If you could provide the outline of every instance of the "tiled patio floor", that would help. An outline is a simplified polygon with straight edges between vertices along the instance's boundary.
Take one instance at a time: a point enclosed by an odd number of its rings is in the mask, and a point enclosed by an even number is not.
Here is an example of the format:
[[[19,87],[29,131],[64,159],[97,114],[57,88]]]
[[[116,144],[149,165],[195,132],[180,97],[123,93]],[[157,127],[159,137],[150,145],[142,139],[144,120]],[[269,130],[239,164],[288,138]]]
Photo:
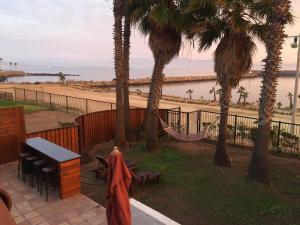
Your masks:
[[[17,162],[6,164],[0,166],[0,188],[2,188],[8,192],[12,198],[13,206],[11,213],[15,219],[16,223],[19,225],[106,225],[105,209],[95,202],[84,195],[79,195],[62,200],[58,198],[58,193],[53,190],[49,195],[49,202],[45,201],[45,196],[41,197],[37,191],[36,187],[32,188],[27,181],[27,184],[17,178]]]

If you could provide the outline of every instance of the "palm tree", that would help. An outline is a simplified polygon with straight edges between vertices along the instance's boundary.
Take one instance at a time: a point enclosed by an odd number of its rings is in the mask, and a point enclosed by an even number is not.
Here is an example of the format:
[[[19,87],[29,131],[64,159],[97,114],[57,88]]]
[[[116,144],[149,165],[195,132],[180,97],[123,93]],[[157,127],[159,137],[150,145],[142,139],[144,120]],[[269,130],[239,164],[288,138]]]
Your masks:
[[[193,90],[192,89],[188,89],[186,92],[186,94],[190,95],[189,96],[189,100],[192,100],[192,96]]]
[[[253,41],[253,36],[251,31],[252,21],[247,10],[251,1],[246,0],[232,1],[205,1],[193,0],[189,12],[193,11],[196,15],[200,13],[204,1],[206,6],[213,2],[217,5],[211,5],[213,14],[204,21],[202,20],[194,26],[192,28],[192,33],[194,33],[199,41],[199,51],[205,50],[211,47],[213,43],[218,42],[217,47],[214,53],[214,70],[217,75],[217,80],[221,87],[220,102],[221,111],[219,131],[218,141],[214,158],[215,165],[226,167],[231,167],[231,161],[228,154],[227,144],[228,128],[227,130],[229,108],[231,99],[232,88],[237,86],[242,75],[243,74],[248,72],[252,65],[252,56],[255,49],[255,45]]]
[[[13,62],[9,62],[10,68],[11,71],[12,69]]]
[[[244,91],[242,95],[243,101],[243,105],[247,104],[246,103],[246,100],[249,96],[249,92],[245,91]]]
[[[17,72],[17,67],[18,63],[14,62],[16,63],[14,63],[15,69]]]
[[[59,76],[60,83],[66,82],[65,81],[66,77],[65,76],[62,72],[59,72],[58,76]]]
[[[129,91],[129,65],[130,47],[131,25],[130,17],[131,9],[129,3],[130,0],[125,0],[124,13],[124,22],[123,43],[123,84],[124,106],[124,112],[125,130],[127,139],[131,141],[135,139],[133,130],[131,126],[130,113]]]
[[[289,107],[292,108],[293,106],[293,95],[290,91],[287,96],[289,100],[290,104],[289,102]]]
[[[115,142],[122,150],[126,150],[128,147],[125,130],[124,106],[123,83],[124,85],[123,78],[123,52],[122,29],[122,19],[124,12],[124,0],[113,0],[114,26],[114,31],[113,35],[114,43],[114,63],[116,78],[116,127]]]
[[[180,3],[172,0],[135,0],[133,2],[135,10],[132,15],[133,20],[136,25],[138,25],[140,31],[145,35],[149,35],[149,46],[153,54],[155,63],[151,80],[150,89],[148,99],[145,124],[146,138],[146,149],[151,150],[157,149],[158,140],[157,135],[157,116],[159,108],[159,101],[161,97],[160,91],[162,88],[164,76],[163,71],[165,66],[178,54],[181,47],[181,28],[177,25],[179,20],[182,18],[180,14]]]
[[[255,144],[249,169],[249,179],[255,181],[267,184],[270,183],[269,175],[268,156],[268,146],[269,146],[272,117],[275,102],[277,81],[277,73],[280,67],[281,61],[281,52],[284,39],[286,35],[284,30],[287,23],[288,23],[293,19],[290,12],[291,6],[290,0],[272,0],[270,1],[258,1],[256,9],[262,9],[269,8],[269,10],[263,11],[260,13],[266,17],[266,26],[268,31],[262,38],[266,46],[267,56],[265,60],[264,59],[265,64],[261,91],[260,96],[258,127],[256,134]],[[258,4],[269,4],[267,7]]]
[[[215,87],[214,85],[210,91],[209,89],[209,93],[212,94],[213,94],[213,98],[215,102],[216,100],[216,92]]]
[[[282,105],[282,103],[281,102],[277,102],[276,106],[277,106],[278,109],[281,109]]]
[[[242,86],[240,86],[237,92],[239,94],[239,98],[237,104],[239,104],[245,91],[246,91],[246,88]]]
[[[3,58],[0,58],[0,72],[2,69]]]

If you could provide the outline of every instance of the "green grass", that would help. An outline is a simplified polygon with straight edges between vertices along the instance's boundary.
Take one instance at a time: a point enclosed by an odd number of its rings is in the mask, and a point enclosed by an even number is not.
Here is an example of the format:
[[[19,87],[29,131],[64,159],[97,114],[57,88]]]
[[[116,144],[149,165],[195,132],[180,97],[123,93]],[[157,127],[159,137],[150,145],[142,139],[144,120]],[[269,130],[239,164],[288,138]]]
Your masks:
[[[17,106],[23,106],[24,108],[25,113],[31,113],[43,110],[47,109],[46,108],[35,104],[26,104],[25,102],[21,101],[16,101],[4,100],[0,100],[0,108],[12,107]]]
[[[199,149],[195,149],[195,153],[179,150],[174,145],[169,146],[164,144],[159,152],[153,153],[145,152],[142,144],[136,144],[126,155],[126,157],[136,161],[139,169],[161,171],[163,175],[161,184],[157,185],[152,185],[137,189],[135,198],[163,213],[183,224],[191,224],[198,225],[202,224],[259,225],[287,225],[300,224],[300,162],[287,159],[273,158],[271,162],[272,180],[273,182],[271,186],[267,186],[250,182],[246,178],[250,156],[250,152],[233,151],[232,155],[234,163],[232,169],[224,169],[218,168],[212,165],[212,160],[214,145],[199,145]]]

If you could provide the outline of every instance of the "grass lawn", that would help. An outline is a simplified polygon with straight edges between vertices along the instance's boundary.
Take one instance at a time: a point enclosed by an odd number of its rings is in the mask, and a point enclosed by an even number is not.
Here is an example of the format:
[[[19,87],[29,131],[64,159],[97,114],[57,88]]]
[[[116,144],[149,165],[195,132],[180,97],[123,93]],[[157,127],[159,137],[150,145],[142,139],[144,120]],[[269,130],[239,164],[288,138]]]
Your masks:
[[[35,104],[26,104],[25,102],[21,101],[16,101],[4,100],[0,100],[0,108],[10,107],[19,106],[23,106],[25,111],[25,113],[31,113],[43,110],[47,109],[46,108]]]
[[[148,185],[144,187],[136,187],[134,197],[140,201],[180,223],[188,225],[267,225],[293,225],[300,224],[300,160],[272,156],[270,162],[272,185],[268,186],[250,182],[246,178],[251,152],[236,148],[231,148],[231,154],[233,161],[233,165],[231,169],[218,168],[212,165],[212,161],[215,145],[204,143],[176,143],[166,141],[160,148],[159,152],[145,152],[141,143],[134,144],[129,152],[125,153],[125,158],[136,161],[139,170],[148,170],[161,171],[163,175],[160,184]],[[105,206],[105,186],[95,186],[98,192],[98,202]],[[111,145],[98,145],[96,152],[108,157]]]

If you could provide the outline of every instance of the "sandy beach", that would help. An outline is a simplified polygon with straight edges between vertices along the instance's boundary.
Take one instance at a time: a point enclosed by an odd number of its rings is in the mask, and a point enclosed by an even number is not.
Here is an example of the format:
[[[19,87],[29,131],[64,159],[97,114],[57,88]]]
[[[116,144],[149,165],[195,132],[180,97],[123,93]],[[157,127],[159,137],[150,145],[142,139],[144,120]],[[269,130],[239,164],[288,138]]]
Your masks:
[[[88,98],[88,99],[104,101],[109,102],[115,102],[115,92],[97,92],[86,90],[82,90],[69,87],[57,84],[24,84],[10,83],[8,84],[0,84],[0,89],[7,89],[15,87],[46,92],[50,92],[56,94],[66,95],[75,97]],[[178,102],[166,100],[160,100],[160,108],[170,108],[181,107],[182,111],[189,112],[199,110],[203,110],[215,112],[219,112],[219,106],[214,104],[214,105],[195,104]],[[135,95],[130,95],[130,105],[137,107],[146,107],[147,102],[147,98]],[[244,109],[240,108],[230,108],[230,114],[234,114],[253,117],[257,117],[257,111]],[[279,114],[274,114],[274,120],[279,120],[285,122],[290,122],[292,116]],[[299,112],[296,119],[297,123],[300,123],[300,115]]]

